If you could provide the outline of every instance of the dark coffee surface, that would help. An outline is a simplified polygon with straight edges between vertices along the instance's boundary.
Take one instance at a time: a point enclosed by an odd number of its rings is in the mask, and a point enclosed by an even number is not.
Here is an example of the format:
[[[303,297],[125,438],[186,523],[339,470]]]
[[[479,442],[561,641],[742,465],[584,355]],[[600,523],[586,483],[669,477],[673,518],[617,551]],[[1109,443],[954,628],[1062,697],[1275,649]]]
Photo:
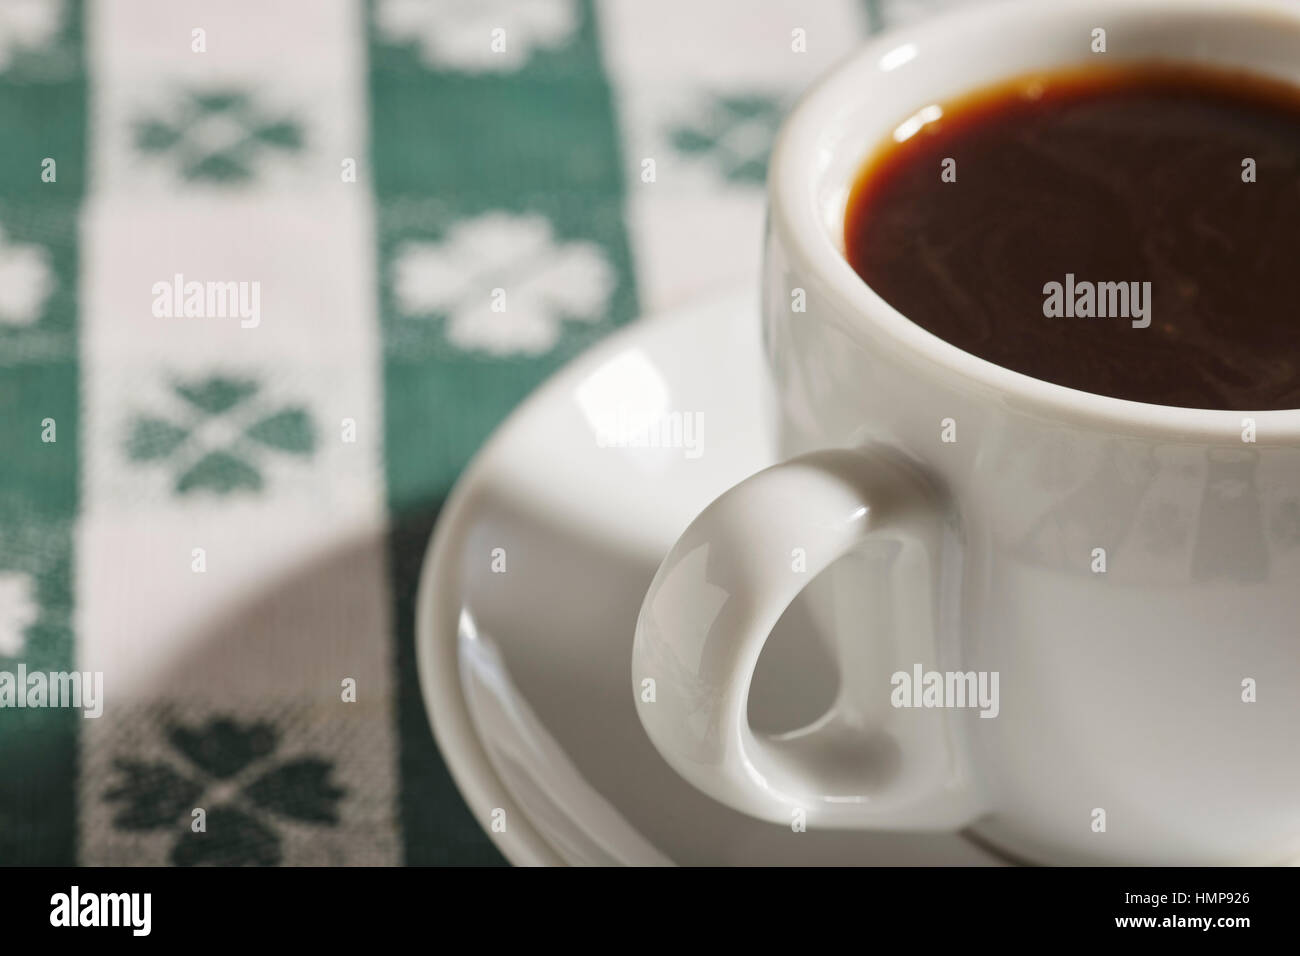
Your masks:
[[[1163,405],[1242,410],[1300,408],[1300,90],[1266,80],[1187,67],[1149,65],[1031,76],[942,105],[944,116],[903,141],[882,147],[863,170],[849,200],[845,234],[849,261],[861,277],[905,316],[950,343],[1006,368],[1079,390]],[[1134,294],[1124,314],[1099,317],[1087,300],[1089,283],[1123,283]],[[1121,291],[1112,285],[1094,300],[1124,312]],[[945,159],[955,160],[955,182],[942,181]],[[1243,181],[1245,159],[1254,159],[1254,182]],[[1134,312],[1139,303],[1145,306],[1147,327]],[[1052,282],[1062,289],[1053,302]]]

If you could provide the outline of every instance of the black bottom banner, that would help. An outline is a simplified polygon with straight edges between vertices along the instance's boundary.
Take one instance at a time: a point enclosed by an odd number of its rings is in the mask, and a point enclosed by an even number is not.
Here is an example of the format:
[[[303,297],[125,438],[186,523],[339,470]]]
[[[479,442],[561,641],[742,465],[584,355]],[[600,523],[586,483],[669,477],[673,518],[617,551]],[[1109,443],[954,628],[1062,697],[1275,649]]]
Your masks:
[[[1294,921],[1297,874],[1291,869],[974,869],[686,870],[676,874],[482,869],[193,869],[0,869],[6,940],[77,935],[80,943],[111,939],[130,945],[150,939],[215,943],[286,940],[340,944],[350,938],[373,939],[376,931],[439,935],[452,931],[448,919],[495,936],[517,930],[535,939],[562,933],[575,943],[586,936],[609,943],[611,929],[632,939],[661,935],[698,937],[705,926],[731,932],[770,927],[773,919],[798,927],[857,924],[857,931],[912,929],[930,943],[947,940],[1038,940],[1047,933],[1069,938],[1212,939],[1228,945],[1259,930],[1284,932]]]

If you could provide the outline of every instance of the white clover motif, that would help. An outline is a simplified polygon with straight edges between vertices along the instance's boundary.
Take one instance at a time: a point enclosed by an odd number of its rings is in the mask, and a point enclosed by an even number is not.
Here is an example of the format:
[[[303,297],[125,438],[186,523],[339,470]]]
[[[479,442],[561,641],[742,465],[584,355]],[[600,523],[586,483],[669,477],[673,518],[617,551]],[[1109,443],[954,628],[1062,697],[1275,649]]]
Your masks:
[[[546,217],[495,212],[456,224],[441,242],[413,241],[402,245],[395,257],[392,288],[397,308],[407,316],[444,316],[446,338],[461,349],[503,356],[513,354],[541,355],[556,345],[563,321],[595,322],[601,318],[615,283],[614,272],[597,243],[582,241],[558,242]],[[505,310],[493,311],[493,292],[496,288],[505,291]]]
[[[56,37],[63,25],[64,13],[64,0],[5,0],[0,5],[0,71],[9,69],[15,53],[22,49],[30,49],[43,47]]]
[[[34,595],[34,583],[31,575],[20,572],[0,572],[0,657],[16,657],[23,652],[25,645],[25,631],[38,620],[39,608]]]
[[[0,228],[0,325],[30,325],[40,318],[46,300],[54,288],[54,280],[47,250],[39,245],[25,244],[10,242]]]
[[[375,13],[377,29],[390,41],[418,43],[424,64],[430,67],[471,73],[516,71],[524,65],[534,50],[562,46],[576,33],[580,18],[573,0],[380,0]],[[492,44],[495,29],[505,30],[504,50],[494,50]]]

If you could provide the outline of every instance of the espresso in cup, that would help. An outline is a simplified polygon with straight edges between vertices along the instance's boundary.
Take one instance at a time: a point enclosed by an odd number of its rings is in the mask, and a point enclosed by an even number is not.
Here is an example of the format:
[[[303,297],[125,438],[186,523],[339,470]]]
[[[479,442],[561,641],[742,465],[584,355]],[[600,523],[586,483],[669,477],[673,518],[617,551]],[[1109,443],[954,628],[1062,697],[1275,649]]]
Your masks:
[[[1008,369],[1085,392],[1162,405],[1244,411],[1300,408],[1300,89],[1271,79],[1195,66],[1156,64],[1078,69],[1024,76],[949,102],[926,106],[904,121],[864,167],[850,194],[845,227],[846,256],[856,272],[898,312],[952,345]]]

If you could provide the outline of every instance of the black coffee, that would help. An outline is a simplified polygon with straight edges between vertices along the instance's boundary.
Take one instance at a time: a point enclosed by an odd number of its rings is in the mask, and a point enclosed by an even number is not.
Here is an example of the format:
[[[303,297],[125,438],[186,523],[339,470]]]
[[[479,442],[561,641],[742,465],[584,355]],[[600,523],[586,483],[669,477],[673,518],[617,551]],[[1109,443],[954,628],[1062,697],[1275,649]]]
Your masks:
[[[847,257],[858,274],[903,315],[952,344],[1004,367],[1075,389],[1163,405],[1241,410],[1300,408],[1300,89],[1259,77],[1170,64],[1072,71],[1024,77],[943,105],[941,119],[925,122],[934,110],[922,112],[869,160],[851,193],[846,220]]]

